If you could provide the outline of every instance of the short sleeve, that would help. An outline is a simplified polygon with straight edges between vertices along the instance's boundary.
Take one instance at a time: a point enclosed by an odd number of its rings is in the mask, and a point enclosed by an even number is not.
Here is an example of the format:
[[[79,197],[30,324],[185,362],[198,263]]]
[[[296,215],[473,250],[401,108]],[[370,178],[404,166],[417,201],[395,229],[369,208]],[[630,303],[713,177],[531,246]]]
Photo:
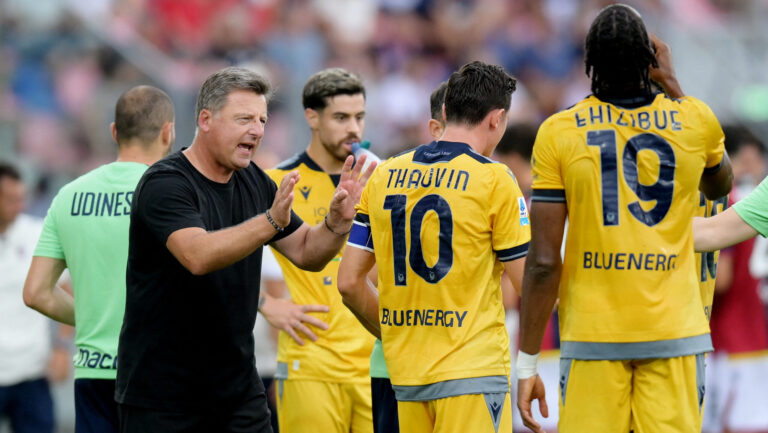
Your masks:
[[[525,200],[512,173],[507,167],[496,169],[495,183],[490,200],[490,212],[493,248],[496,252],[499,260],[503,262],[517,259],[525,256],[528,250],[530,238],[530,225],[527,207]]]
[[[749,225],[757,231],[764,237],[768,237],[768,176],[758,186],[757,188],[741,200],[737,202],[733,205],[734,211]]]
[[[534,144],[531,163],[532,167],[533,178],[532,189],[532,201],[551,202],[566,202],[565,189],[562,174],[560,160],[557,152],[556,143],[551,133],[550,122],[544,122],[540,127]]]
[[[270,243],[279,240],[286,237],[290,235],[300,228],[304,222],[298,214],[291,210],[291,216],[290,220],[289,225],[284,228],[283,231],[276,233],[274,237],[267,243]]]
[[[176,231],[184,228],[195,227],[206,228],[197,203],[196,194],[193,188],[182,175],[171,172],[158,172],[145,177],[137,188],[132,208],[132,218],[138,219],[160,242],[165,243],[170,235]]]
[[[359,202],[356,206],[357,213],[353,222],[353,225],[347,243],[347,245],[373,252],[374,248],[368,211],[368,197],[372,182],[369,180],[363,191]]]
[[[49,209],[43,222],[43,227],[34,252],[34,256],[54,258],[55,259],[65,259],[65,254],[61,242],[56,221],[56,210],[60,201],[60,195],[56,195]]]
[[[702,130],[704,134],[705,152],[706,154],[705,173],[717,171],[722,163],[723,155],[725,151],[724,142],[724,133],[718,120],[712,111],[709,106],[699,101],[701,108],[701,114],[700,125],[702,125]]]

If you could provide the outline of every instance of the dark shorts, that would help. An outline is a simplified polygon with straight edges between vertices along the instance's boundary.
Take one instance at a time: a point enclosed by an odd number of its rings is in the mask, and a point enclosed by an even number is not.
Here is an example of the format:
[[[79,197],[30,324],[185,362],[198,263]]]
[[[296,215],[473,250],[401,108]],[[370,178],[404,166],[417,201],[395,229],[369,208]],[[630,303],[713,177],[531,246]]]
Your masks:
[[[397,402],[395,396],[390,380],[385,378],[371,378],[372,404],[374,433],[399,433]]]
[[[120,433],[272,433],[270,421],[270,414],[267,404],[265,392],[262,392],[238,406],[227,408],[215,407],[205,410],[185,412],[177,412],[145,408],[123,404],[118,404],[120,420]]]
[[[12,431],[16,433],[52,433],[54,429],[54,422],[53,403],[47,379],[37,379],[6,386],[0,386],[0,418],[9,418]]]
[[[267,396],[267,401],[268,407],[270,411],[270,419],[272,428],[274,433],[279,433],[279,429],[277,416],[276,399],[276,382],[273,377],[263,377],[262,375],[261,379]]]
[[[74,384],[75,406],[76,415],[75,422],[75,433],[117,433],[119,429],[117,404],[114,399],[115,389],[115,380],[103,379],[76,379]]]

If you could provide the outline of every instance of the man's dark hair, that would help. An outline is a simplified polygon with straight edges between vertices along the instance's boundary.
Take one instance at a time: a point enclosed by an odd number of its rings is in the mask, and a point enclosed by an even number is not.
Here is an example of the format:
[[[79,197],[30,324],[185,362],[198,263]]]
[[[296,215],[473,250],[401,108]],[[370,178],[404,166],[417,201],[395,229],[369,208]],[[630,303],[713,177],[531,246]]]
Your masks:
[[[0,161],[0,180],[6,177],[10,178],[17,181],[21,181],[22,179],[20,173],[17,168],[13,165],[9,163],[4,161]]]
[[[448,83],[447,81],[443,81],[430,95],[430,104],[431,118],[439,122],[443,123],[442,112],[442,108],[444,101]]]
[[[123,93],[117,101],[115,109],[115,126],[118,145],[135,138],[148,145],[155,140],[166,122],[172,122],[174,118],[174,108],[170,97],[160,89],[144,85],[135,87]]]
[[[747,128],[742,125],[724,125],[723,130],[725,137],[725,148],[728,154],[732,156],[736,155],[743,147],[753,146],[758,149],[761,155],[766,156],[766,148],[762,141]]]
[[[510,109],[511,95],[516,90],[516,79],[511,76],[499,66],[474,61],[463,66],[457,71],[452,74],[448,81],[444,102],[446,115],[446,122],[453,123],[462,123],[472,126],[479,124],[493,109]]]
[[[269,101],[271,89],[269,82],[263,77],[257,73],[242,67],[227,67],[211,75],[206,79],[201,88],[197,98],[196,105],[195,118],[197,119],[200,113],[203,109],[207,109],[213,112],[220,110],[225,104],[229,93],[239,90],[251,91],[256,94],[265,96]]]
[[[339,95],[352,95],[361,94],[365,97],[365,89],[360,79],[354,74],[342,68],[329,68],[316,73],[309,78],[303,89],[302,102],[305,109],[310,109],[319,110],[325,108],[329,98]]]
[[[637,10],[622,4],[615,4],[602,9],[591,25],[586,38],[585,49],[585,64],[587,76],[591,76],[591,90],[596,97],[611,98],[627,98],[640,96],[651,91],[649,72],[649,66],[659,67],[644,23]]]
[[[509,125],[496,148],[495,152],[501,155],[507,155],[516,154],[525,160],[530,161],[532,154],[532,150],[535,140],[537,132],[537,126],[527,123],[518,123]]]

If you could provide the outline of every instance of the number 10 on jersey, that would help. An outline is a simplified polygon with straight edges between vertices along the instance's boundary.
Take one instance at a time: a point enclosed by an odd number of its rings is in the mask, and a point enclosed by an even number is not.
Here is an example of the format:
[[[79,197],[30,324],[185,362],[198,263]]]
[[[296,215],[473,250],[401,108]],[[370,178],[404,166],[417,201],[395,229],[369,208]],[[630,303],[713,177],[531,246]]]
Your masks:
[[[406,206],[408,197],[402,194],[386,195],[383,208],[391,211],[391,222],[393,241],[393,253],[394,281],[397,286],[407,286],[406,255],[411,268],[416,274],[429,283],[435,284],[445,277],[451,268],[453,263],[452,239],[453,235],[453,221],[451,209],[447,201],[439,195],[431,194],[419,199],[411,212],[410,219],[406,215]],[[438,259],[433,266],[428,266],[423,254],[421,239],[422,225],[428,211],[436,212],[439,222],[438,240],[439,238]],[[406,239],[406,220],[409,220],[408,228],[410,232],[410,254],[407,250]]]

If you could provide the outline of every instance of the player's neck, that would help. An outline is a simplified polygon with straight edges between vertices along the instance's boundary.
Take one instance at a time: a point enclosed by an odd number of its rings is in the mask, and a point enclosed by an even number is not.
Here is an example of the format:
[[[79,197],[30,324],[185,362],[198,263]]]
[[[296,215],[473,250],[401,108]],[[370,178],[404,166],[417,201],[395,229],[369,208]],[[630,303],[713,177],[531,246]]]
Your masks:
[[[459,125],[447,125],[443,135],[439,141],[462,142],[468,144],[474,151],[485,156],[490,156],[493,150],[487,143],[484,135],[477,127],[471,128]]]
[[[307,155],[326,173],[331,174],[337,174],[341,173],[343,167],[344,161],[339,161],[336,157],[329,153],[321,143],[313,137],[313,138],[306,150]]]
[[[148,146],[141,143],[125,143],[118,146],[117,162],[134,162],[149,165],[153,164],[163,157],[166,149],[161,143],[154,143]]]

